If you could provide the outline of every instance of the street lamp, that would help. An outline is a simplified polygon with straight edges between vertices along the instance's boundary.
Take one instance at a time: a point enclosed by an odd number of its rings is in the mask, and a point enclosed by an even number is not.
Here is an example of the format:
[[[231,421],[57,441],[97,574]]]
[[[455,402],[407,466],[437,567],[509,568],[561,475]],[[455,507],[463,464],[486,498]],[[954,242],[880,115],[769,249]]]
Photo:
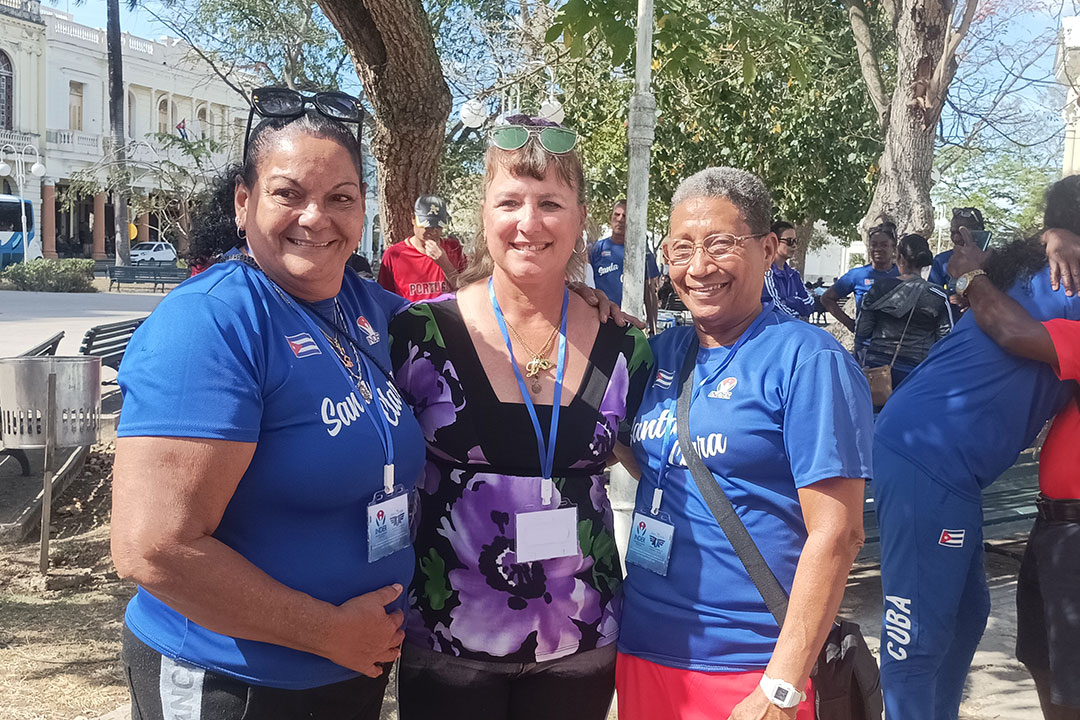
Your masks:
[[[0,176],[9,176],[12,171],[12,167],[4,156],[10,150],[14,157],[15,165],[15,179],[19,190],[22,236],[25,248],[24,255],[25,260],[37,259],[42,257],[40,245],[36,240],[32,247],[28,238],[24,193],[24,186],[26,178],[26,164],[27,156],[32,152],[34,160],[29,172],[34,176],[40,178],[46,173],[45,165],[41,162],[39,150],[34,145],[26,144],[21,150],[9,143],[0,146]]]

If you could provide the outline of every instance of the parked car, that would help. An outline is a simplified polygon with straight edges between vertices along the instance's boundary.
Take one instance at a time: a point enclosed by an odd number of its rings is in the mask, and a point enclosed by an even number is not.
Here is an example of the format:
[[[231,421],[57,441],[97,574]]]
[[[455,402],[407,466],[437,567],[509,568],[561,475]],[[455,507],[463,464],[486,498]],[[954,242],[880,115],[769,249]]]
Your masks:
[[[174,247],[170,243],[164,242],[141,242],[132,247],[130,253],[130,259],[132,264],[136,264],[153,261],[160,262],[175,262],[177,259],[177,253]]]

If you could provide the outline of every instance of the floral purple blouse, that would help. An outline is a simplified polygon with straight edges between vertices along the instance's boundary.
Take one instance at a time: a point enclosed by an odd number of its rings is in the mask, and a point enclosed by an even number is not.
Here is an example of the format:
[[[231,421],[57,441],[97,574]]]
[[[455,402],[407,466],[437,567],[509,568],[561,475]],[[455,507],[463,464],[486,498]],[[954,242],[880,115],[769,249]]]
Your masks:
[[[406,637],[413,644],[463,658],[524,663],[550,660],[612,644],[617,639],[622,577],[603,472],[623,421],[632,421],[653,364],[650,347],[640,330],[601,323],[579,391],[561,412],[554,461],[555,504],[565,499],[578,508],[578,554],[524,563],[515,560],[515,513],[540,504],[540,460],[534,431],[524,403],[500,402],[490,384],[454,299],[414,305],[391,322],[392,358],[397,383],[420,423],[427,441],[426,475],[417,482],[420,502],[415,547],[417,566],[409,597]],[[543,429],[550,427],[551,405],[535,407]]]

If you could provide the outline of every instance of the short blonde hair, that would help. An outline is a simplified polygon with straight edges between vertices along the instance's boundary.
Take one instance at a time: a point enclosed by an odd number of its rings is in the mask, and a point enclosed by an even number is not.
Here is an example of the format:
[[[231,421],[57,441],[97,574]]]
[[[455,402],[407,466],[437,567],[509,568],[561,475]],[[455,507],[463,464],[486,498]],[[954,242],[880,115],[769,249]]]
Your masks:
[[[584,173],[580,158],[575,151],[558,154],[550,153],[541,146],[537,138],[533,135],[520,149],[507,151],[490,144],[485,154],[485,166],[484,187],[485,195],[500,168],[513,177],[528,177],[543,181],[553,172],[560,181],[575,190],[579,206],[586,206]],[[473,240],[468,252],[469,262],[459,277],[459,287],[490,277],[494,269],[494,263],[489,250],[481,221],[480,228]],[[576,280],[583,277],[583,269],[587,259],[584,247],[579,251],[575,244],[575,250],[567,264],[566,275],[568,279]]]

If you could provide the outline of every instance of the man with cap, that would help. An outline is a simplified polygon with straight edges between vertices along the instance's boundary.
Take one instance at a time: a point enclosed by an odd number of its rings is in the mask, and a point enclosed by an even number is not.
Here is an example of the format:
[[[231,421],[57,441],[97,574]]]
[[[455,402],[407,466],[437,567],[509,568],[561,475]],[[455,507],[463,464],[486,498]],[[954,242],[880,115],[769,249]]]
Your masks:
[[[461,245],[456,239],[442,236],[450,218],[443,199],[432,194],[418,197],[414,209],[414,232],[410,237],[387,248],[382,257],[378,280],[381,286],[413,302],[434,298],[454,290],[458,273],[464,269],[466,261]]]

